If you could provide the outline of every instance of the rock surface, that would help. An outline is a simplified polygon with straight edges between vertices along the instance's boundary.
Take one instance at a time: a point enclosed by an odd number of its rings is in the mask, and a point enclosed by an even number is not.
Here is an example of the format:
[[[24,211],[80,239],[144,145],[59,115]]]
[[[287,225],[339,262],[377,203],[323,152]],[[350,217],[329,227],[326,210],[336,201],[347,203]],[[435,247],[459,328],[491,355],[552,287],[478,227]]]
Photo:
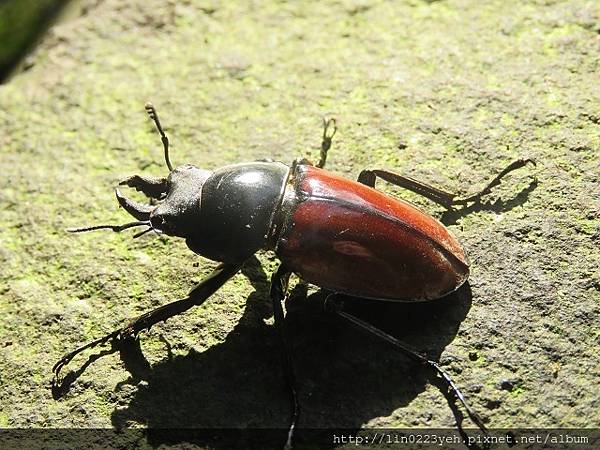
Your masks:
[[[161,144],[142,107],[152,99],[172,142],[171,158],[175,164],[190,162],[205,168],[269,157],[287,162],[298,156],[318,158],[322,115],[335,115],[339,124],[327,168],[354,179],[364,167],[391,169],[450,191],[465,193],[482,188],[487,180],[515,158],[533,157],[538,163],[514,173],[479,204],[450,213],[410,193],[379,183],[378,188],[413,201],[444,221],[463,243],[472,263],[470,284],[451,297],[425,306],[350,302],[350,309],[440,361],[490,427],[586,427],[600,424],[599,383],[600,221],[600,88],[600,2],[580,0],[474,1],[201,2],[153,0],[89,1],[81,16],[55,26],[32,57],[29,69],[0,87],[0,313],[0,427],[286,427],[289,409],[268,296],[268,280],[277,263],[273,255],[261,254],[204,305],[141,334],[142,347],[153,366],[150,379],[142,382],[125,369],[116,354],[100,359],[88,367],[59,401],[50,394],[51,367],[64,353],[123,324],[126,319],[184,295],[216,264],[193,255],[180,240],[148,234],[132,241],[130,232],[69,235],[64,228],[101,223],[124,223],[130,219],[117,205],[111,189],[129,174],[165,175]],[[304,426],[454,427],[455,419],[438,389],[429,383],[425,372],[387,347],[323,313],[323,297],[314,287],[295,286],[288,307]],[[88,354],[76,358],[68,368],[76,370],[85,363]]]

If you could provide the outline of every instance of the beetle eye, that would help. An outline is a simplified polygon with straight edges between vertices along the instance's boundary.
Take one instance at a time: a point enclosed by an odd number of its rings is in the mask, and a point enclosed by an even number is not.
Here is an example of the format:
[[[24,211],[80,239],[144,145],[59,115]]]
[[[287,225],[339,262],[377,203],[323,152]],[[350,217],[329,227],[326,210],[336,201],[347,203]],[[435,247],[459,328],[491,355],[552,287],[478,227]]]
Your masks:
[[[164,216],[160,215],[161,214],[156,214],[151,217],[150,220],[152,228],[159,230],[163,230],[165,222]]]

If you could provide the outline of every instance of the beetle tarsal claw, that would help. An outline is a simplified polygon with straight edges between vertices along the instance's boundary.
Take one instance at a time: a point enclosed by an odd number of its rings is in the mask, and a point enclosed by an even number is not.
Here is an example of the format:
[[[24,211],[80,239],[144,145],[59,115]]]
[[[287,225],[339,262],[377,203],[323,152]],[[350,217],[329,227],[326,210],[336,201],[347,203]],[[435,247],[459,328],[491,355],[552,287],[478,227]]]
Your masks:
[[[141,192],[149,198],[160,199],[167,193],[167,178],[156,178],[133,175],[119,182],[119,185],[131,187]]]
[[[106,344],[109,341],[111,341],[111,349],[110,353],[113,353],[118,350],[116,347],[116,342],[119,338],[119,332],[115,331],[87,344],[82,346],[67,354],[62,358],[53,366],[52,370],[54,374],[54,384],[59,383],[58,382],[62,368],[69,364],[72,359],[80,353],[81,353],[85,350]]]
[[[129,213],[138,220],[145,221],[149,220],[151,212],[153,208],[148,205],[144,205],[124,197],[118,188],[115,188],[115,194],[117,199],[120,205]]]
[[[336,119],[332,117],[327,119],[323,116],[323,134],[322,139],[321,150],[325,152],[331,147],[332,140],[337,131]]]
[[[337,131],[337,122],[335,117],[328,117],[330,118],[323,117],[322,122],[323,120],[323,138],[331,140],[333,138]]]

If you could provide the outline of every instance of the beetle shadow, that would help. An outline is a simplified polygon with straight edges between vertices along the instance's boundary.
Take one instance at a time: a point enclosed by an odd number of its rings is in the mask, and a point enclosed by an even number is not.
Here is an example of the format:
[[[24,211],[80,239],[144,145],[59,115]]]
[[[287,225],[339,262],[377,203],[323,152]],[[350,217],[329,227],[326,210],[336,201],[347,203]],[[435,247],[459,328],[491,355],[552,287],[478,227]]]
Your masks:
[[[457,209],[448,209],[441,215],[440,220],[444,225],[454,225],[462,218],[472,213],[483,211],[491,211],[497,213],[505,212],[522,205],[528,201],[529,196],[537,187],[539,183],[536,177],[529,184],[516,195],[508,200],[498,199],[492,202],[485,202],[477,201],[467,206]]]
[[[242,317],[224,341],[200,353],[192,349],[188,354],[164,359],[153,365],[146,382],[139,383],[133,377],[115,387],[117,398],[129,395],[113,413],[111,419],[115,428],[125,428],[133,424],[145,424],[148,429],[147,440],[152,447],[184,441],[219,448],[240,447],[240,442],[220,433],[193,433],[191,429],[248,429],[265,428],[281,430],[276,436],[278,447],[284,442],[290,415],[289,390],[284,380],[278,336],[271,322],[272,310],[269,294],[269,279],[257,259],[253,257],[242,270],[256,290],[249,295]],[[432,410],[425,410],[417,416],[404,417],[401,409],[423,392],[430,378],[430,373],[384,342],[355,329],[324,309],[325,292],[318,291],[307,296],[307,285],[298,283],[288,297],[286,322],[293,353],[301,415],[297,436],[301,443],[303,428],[331,428],[358,429],[366,423],[377,426],[377,418],[393,414],[399,422],[412,426],[426,426],[434,414]],[[344,309],[395,336],[418,351],[425,351],[431,359],[437,360],[444,349],[454,338],[471,305],[471,292],[468,284],[441,301],[414,304],[385,302],[350,298],[344,299]],[[160,429],[185,430],[179,435],[161,433]],[[244,448],[254,447],[251,443],[243,442]]]

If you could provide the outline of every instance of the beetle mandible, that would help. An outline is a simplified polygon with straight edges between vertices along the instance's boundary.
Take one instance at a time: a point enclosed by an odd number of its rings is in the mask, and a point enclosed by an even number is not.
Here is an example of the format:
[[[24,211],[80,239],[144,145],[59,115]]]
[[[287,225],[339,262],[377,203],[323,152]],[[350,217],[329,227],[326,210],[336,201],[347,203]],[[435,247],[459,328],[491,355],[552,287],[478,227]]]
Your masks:
[[[193,252],[220,263],[213,273],[192,289],[187,298],[170,303],[141,315],[126,325],[65,355],[53,368],[56,386],[61,369],[82,351],[100,345],[110,344],[113,353],[139,332],[202,303],[240,270],[245,261],[260,249],[273,251],[282,262],[272,276],[270,294],[273,306],[274,321],[282,342],[284,372],[291,392],[292,412],[287,442],[289,447],[300,416],[289,344],[286,336],[283,307],[289,277],[292,272],[331,293],[327,298],[328,309],[343,319],[388,342],[413,359],[432,368],[461,403],[474,423],[485,432],[485,426],[448,375],[437,363],[412,350],[396,339],[346,311],[332,299],[336,293],[367,299],[408,302],[439,299],[458,289],[469,277],[469,264],[462,246],[447,228],[434,218],[407,202],[387,195],[375,189],[375,180],[379,178],[419,194],[447,208],[477,201],[499,183],[506,174],[534,161],[522,158],[507,166],[478,193],[461,197],[386,170],[363,170],[355,182],[323,170],[336,128],[335,119],[323,120],[323,132],[319,162],[314,165],[305,159],[298,159],[290,166],[279,162],[263,161],[225,166],[213,172],[189,164],[173,168],[169,156],[169,142],[154,107],[148,102],[146,110],[160,134],[169,175],[165,179],[135,175],[122,180],[119,184],[137,189],[153,201],[154,205],[144,205],[127,198],[116,188],[118,203],[137,220],[123,225],[102,225],[68,230],[76,233],[108,228],[116,232],[135,227],[146,226],[135,237],[153,231],[183,238]]]

